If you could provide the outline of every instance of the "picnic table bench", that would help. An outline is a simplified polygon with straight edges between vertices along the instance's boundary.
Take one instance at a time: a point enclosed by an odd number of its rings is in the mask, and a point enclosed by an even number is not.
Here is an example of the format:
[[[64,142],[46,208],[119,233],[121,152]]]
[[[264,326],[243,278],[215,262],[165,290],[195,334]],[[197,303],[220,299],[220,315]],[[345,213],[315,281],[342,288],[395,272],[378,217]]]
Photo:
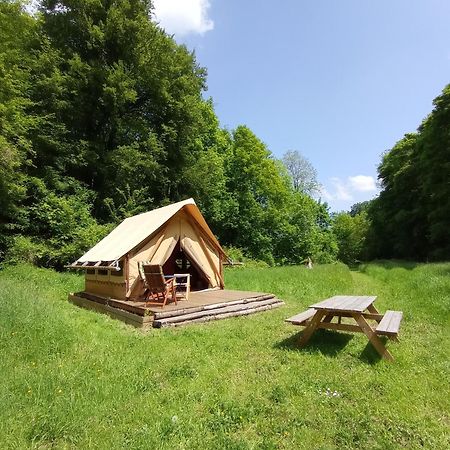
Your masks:
[[[403,313],[400,311],[394,311],[388,310],[384,315],[379,312],[373,304],[376,300],[376,296],[335,296],[309,306],[309,309],[285,320],[292,324],[305,327],[299,341],[301,347],[305,346],[316,329],[327,329],[356,332],[360,332],[364,333],[377,351],[386,360],[394,361],[392,356],[378,336],[383,335],[387,336],[390,340],[398,341],[398,335]],[[341,318],[350,318],[352,323],[343,323]],[[376,324],[373,328],[368,321],[374,321]],[[337,322],[333,322],[333,318],[337,318]]]

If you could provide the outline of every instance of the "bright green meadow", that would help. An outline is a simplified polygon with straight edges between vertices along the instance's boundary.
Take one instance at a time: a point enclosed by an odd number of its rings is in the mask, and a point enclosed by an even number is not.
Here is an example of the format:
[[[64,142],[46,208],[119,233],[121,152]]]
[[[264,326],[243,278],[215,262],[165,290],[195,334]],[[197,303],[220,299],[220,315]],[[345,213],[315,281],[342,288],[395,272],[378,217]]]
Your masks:
[[[352,271],[342,264],[317,266],[312,271],[301,267],[247,268],[228,269],[226,273],[226,288],[274,293],[286,303],[285,307],[253,315],[172,329],[154,329],[142,332],[104,315],[78,308],[67,301],[67,293],[83,289],[83,277],[25,266],[5,267],[0,274],[0,448],[202,449],[398,449],[450,449],[450,378],[449,355],[450,264],[373,263]],[[399,343],[386,342],[396,362],[389,363],[379,359],[364,335],[320,330],[304,350],[295,346],[300,330],[283,320],[305,309],[309,304],[335,294],[378,295],[375,305],[383,312],[388,309],[404,311]]]

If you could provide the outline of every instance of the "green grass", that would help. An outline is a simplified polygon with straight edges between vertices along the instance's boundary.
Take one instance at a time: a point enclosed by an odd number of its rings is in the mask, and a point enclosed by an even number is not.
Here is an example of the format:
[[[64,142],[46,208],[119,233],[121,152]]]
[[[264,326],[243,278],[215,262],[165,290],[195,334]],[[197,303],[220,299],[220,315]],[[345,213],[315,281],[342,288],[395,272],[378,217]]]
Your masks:
[[[450,264],[415,265],[411,264],[381,263],[370,264],[352,272],[342,265],[317,266],[311,271],[301,267],[229,270],[226,274],[227,288],[273,292],[286,301],[285,307],[259,314],[176,329],[151,330],[143,333],[104,315],[80,309],[67,302],[67,292],[82,290],[83,282],[81,276],[22,266],[6,268],[0,274],[0,448],[57,448],[228,449],[361,448],[365,449],[428,448],[450,448],[449,344]],[[394,364],[381,361],[364,336],[322,331],[316,334],[307,348],[299,351],[295,346],[298,329],[282,321],[313,302],[335,294],[377,295],[379,310],[400,309],[404,314],[399,344],[387,342],[395,360]],[[339,394],[333,397],[326,394],[328,389]]]

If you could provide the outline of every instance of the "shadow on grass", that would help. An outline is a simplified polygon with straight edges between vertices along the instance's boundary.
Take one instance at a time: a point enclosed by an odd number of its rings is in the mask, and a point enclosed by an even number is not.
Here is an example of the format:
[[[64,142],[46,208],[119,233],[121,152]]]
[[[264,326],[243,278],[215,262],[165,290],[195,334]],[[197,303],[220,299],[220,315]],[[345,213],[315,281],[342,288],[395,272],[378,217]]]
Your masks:
[[[302,332],[299,332],[288,338],[278,343],[274,346],[275,348],[292,350],[293,351],[304,351],[310,353],[320,353],[324,355],[334,357],[338,356],[345,347],[354,336],[353,334],[352,334],[320,329],[315,332],[305,347],[301,349],[298,345],[298,340],[300,339]],[[381,359],[381,357],[370,342],[367,342],[367,344],[359,358],[361,361],[372,365],[378,363]],[[384,345],[389,340],[384,337],[380,337],[380,338]]]
[[[382,359],[380,354],[378,353],[370,342],[367,342],[366,346],[360,356],[360,359],[364,362],[365,362],[369,364],[373,364],[377,363]],[[379,338],[385,346],[388,340],[387,338],[383,336],[379,336]]]
[[[300,348],[298,344],[302,331],[280,342],[275,345],[276,348],[285,349],[296,351],[305,351],[311,353],[320,353],[329,356],[337,356],[353,337],[353,335],[340,332],[339,333],[327,330],[320,329],[315,332],[307,344],[304,348]]]

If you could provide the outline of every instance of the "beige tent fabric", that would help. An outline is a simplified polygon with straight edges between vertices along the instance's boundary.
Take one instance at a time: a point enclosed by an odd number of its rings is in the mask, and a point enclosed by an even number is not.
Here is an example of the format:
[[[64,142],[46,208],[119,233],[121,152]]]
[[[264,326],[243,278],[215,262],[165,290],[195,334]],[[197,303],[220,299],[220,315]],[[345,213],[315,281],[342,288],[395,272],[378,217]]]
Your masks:
[[[181,238],[181,246],[193,262],[198,265],[201,270],[207,276],[210,283],[210,287],[216,287],[221,286],[220,274],[220,262],[218,254],[212,250],[204,241],[200,244],[202,238],[198,231],[193,228],[190,223],[184,222],[183,224]]]
[[[134,255],[129,259],[129,275],[130,285],[132,285],[135,279],[139,276],[138,269],[138,261],[149,261],[153,264],[158,264],[163,265],[170,256],[178,241],[180,236],[180,218],[175,217],[169,221],[163,229],[156,235]]]
[[[172,217],[183,208],[195,219],[219,250],[223,253],[219,243],[214,236],[200,212],[193,199],[193,198],[180,202],[145,213],[134,216],[126,219],[109,234],[91,249],[76,261],[76,263],[106,261],[113,261],[119,259],[136,247],[160,228]]]
[[[156,235],[134,255],[129,259],[129,272],[130,286],[132,286],[135,279],[139,276],[138,269],[138,261],[149,261],[153,264],[158,264],[163,265],[171,255],[178,241],[180,240],[181,247],[192,261],[204,273],[208,280],[211,287],[219,287],[224,286],[220,276],[220,260],[218,250],[212,249],[210,245],[203,241],[200,245],[201,235],[198,230],[192,226],[188,219],[188,215],[180,212],[168,222],[164,228]]]

